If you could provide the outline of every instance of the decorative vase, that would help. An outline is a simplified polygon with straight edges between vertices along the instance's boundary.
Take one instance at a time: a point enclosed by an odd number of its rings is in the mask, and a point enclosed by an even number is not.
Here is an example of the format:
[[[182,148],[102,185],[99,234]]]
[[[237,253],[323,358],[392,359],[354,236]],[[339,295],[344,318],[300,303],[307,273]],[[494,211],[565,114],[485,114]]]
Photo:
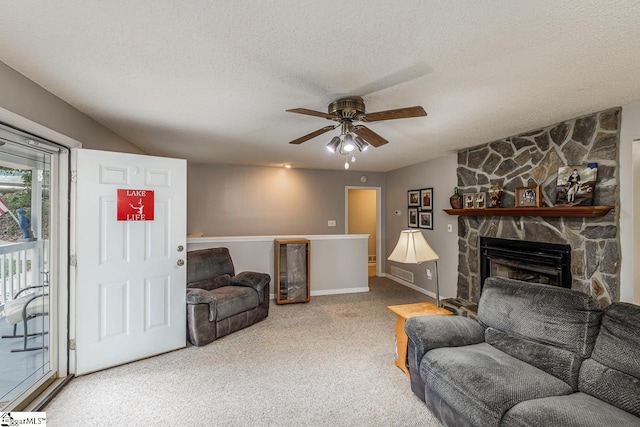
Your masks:
[[[459,194],[458,189],[459,188],[455,186],[453,195],[450,198],[450,204],[453,209],[462,209],[462,198]]]

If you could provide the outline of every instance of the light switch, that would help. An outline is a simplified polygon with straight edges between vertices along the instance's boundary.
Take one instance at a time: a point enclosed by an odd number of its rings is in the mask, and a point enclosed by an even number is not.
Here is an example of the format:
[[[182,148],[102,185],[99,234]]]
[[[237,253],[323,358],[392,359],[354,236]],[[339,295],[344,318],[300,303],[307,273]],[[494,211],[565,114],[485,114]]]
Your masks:
[[[328,220],[328,226],[331,227],[335,227],[336,225],[336,220]]]
[[[447,224],[447,230],[448,232],[452,232],[453,230],[452,224]]]

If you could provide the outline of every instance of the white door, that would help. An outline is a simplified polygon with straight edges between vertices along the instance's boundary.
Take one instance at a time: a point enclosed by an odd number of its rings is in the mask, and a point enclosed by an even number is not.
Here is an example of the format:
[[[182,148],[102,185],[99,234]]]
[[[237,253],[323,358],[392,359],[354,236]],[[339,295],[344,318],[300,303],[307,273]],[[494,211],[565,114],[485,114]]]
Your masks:
[[[89,150],[78,150],[76,169],[76,289],[76,374],[82,374],[110,367],[180,348],[186,346],[186,310],[185,299],[186,277],[186,160]],[[154,220],[117,221],[117,195],[119,189],[154,191]]]

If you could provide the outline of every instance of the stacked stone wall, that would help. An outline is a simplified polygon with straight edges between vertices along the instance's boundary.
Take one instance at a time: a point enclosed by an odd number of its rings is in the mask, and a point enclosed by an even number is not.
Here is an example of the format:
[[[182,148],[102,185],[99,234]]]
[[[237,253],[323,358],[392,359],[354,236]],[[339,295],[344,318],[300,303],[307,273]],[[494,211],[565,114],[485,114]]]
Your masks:
[[[491,184],[500,184],[504,190],[502,201],[503,207],[513,207],[515,203],[515,188],[541,184],[543,196],[543,206],[555,205],[557,173],[560,166],[598,163],[598,169],[594,200],[595,205],[616,206],[608,215],[598,218],[574,218],[474,216],[459,216],[459,252],[458,297],[475,302],[479,301],[479,240],[480,236],[568,244],[572,247],[571,264],[572,288],[595,295],[604,303],[619,299],[619,259],[620,249],[619,230],[618,151],[621,108],[615,108],[463,150],[458,153],[458,184],[461,194],[488,190]]]

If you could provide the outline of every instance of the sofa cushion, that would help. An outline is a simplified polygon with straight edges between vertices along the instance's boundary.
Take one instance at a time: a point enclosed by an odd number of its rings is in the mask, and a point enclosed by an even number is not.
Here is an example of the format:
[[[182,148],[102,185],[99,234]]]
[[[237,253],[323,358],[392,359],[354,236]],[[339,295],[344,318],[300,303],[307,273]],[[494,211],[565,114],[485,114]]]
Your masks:
[[[578,291],[551,286],[531,283],[498,277],[491,277],[486,279],[479,305],[478,320],[487,327],[486,341],[517,358],[531,364],[564,381],[577,391],[579,367],[583,359],[590,356],[595,342],[603,312],[593,297]]]
[[[213,278],[203,280],[195,282],[188,283],[188,288],[197,288],[206,290],[210,290],[221,287],[225,286],[229,286],[231,282],[231,276],[228,274],[224,274],[224,275]]]
[[[216,322],[237,314],[255,308],[259,305],[259,300],[257,292],[252,288],[237,286],[226,286],[209,291],[216,301]]]
[[[610,305],[606,310],[593,353],[592,358],[602,364],[640,379],[640,306],[628,303],[617,302]]]
[[[223,247],[214,248],[191,251],[187,253],[187,284],[217,277],[226,274],[234,276],[235,272],[231,257],[227,248]]]
[[[498,426],[504,413],[519,402],[531,399],[571,394],[572,390],[565,382],[531,365],[513,357],[485,343],[460,347],[435,349],[427,353],[420,364],[420,375],[429,389],[443,399],[450,407],[473,425],[484,426]]]
[[[595,342],[603,312],[593,297],[581,292],[547,285],[536,284],[497,277],[491,277],[486,279],[479,305],[478,319],[485,326],[573,352],[583,358],[590,357]]]
[[[22,322],[23,309],[28,302],[26,313],[28,318],[39,314],[48,314],[49,310],[49,294],[41,295],[30,294],[13,300],[6,301],[5,303],[4,314],[8,323],[12,325]]]
[[[235,286],[240,286],[251,287],[258,293],[260,302],[261,303],[263,302],[265,297],[264,294],[266,293],[268,296],[268,290],[267,288],[267,292],[264,292],[265,285],[268,288],[272,277],[268,274],[249,271],[245,271],[236,275],[231,278],[231,284]]]
[[[640,419],[626,412],[585,393],[574,393],[570,395],[530,400],[517,404],[506,413],[500,427],[560,426],[569,427],[633,426],[640,426]]]
[[[592,358],[584,362],[580,372],[579,390],[589,394],[640,417],[640,306],[627,303],[613,303],[607,309],[603,319],[600,333],[597,338]]]
[[[583,362],[580,372],[579,383],[579,390],[611,404],[635,415],[640,417],[640,379],[611,368],[599,363],[593,359],[588,359]]]
[[[573,391],[578,391],[578,382],[579,370],[583,359],[574,353],[564,349],[544,344],[531,340],[502,332],[490,327],[485,330],[485,341],[494,347],[520,360],[524,360],[538,368],[564,381],[571,386]]]

